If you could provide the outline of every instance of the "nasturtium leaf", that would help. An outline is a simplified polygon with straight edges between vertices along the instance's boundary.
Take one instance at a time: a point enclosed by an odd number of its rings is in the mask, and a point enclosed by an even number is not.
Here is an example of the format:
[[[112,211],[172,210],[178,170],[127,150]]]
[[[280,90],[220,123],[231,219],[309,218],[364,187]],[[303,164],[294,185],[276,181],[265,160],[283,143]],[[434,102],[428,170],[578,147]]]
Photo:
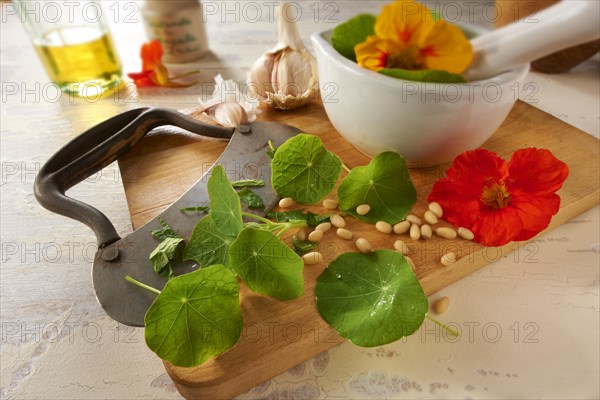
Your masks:
[[[232,182],[232,186],[235,188],[252,187],[257,187],[264,186],[265,184],[264,180],[260,179],[241,179],[243,180],[239,180]]]
[[[404,158],[394,152],[385,152],[378,155],[366,166],[354,167],[339,185],[337,195],[340,209],[346,213],[352,215],[361,220],[372,223],[379,221],[385,221],[391,224],[397,223],[404,219],[416,201],[416,191],[409,174]],[[370,211],[365,215],[356,214],[356,207],[362,204],[370,205]]]
[[[374,28],[376,17],[369,14],[361,14],[352,18],[346,22],[336,26],[332,33],[331,40],[333,47],[341,54],[345,57],[353,61],[356,61],[356,55],[354,49],[355,45],[365,42],[368,36],[374,35]]]
[[[196,366],[211,358],[220,354],[232,347],[239,339],[242,329],[243,320],[239,300],[239,284],[234,274],[223,265],[215,265],[173,278],[169,281],[150,307],[145,316],[145,339],[147,346],[161,358],[177,366],[186,367]]]
[[[302,295],[304,286],[303,279],[303,260],[287,246],[273,233],[247,226],[239,235],[229,249],[230,261],[231,266],[249,288],[255,292],[281,300],[289,300],[294,299]]]
[[[467,81],[462,75],[456,74],[441,70],[415,70],[393,69],[384,69],[377,71],[381,74],[391,77],[411,81],[434,83],[466,83]]]
[[[323,222],[328,222],[332,213],[322,214],[316,214],[309,211],[305,213],[302,209],[297,209],[299,210],[294,210],[278,212],[267,212],[266,216],[278,222],[301,221],[306,221],[307,225],[312,226],[316,226]]]
[[[236,236],[243,228],[242,214],[240,200],[235,190],[234,190],[221,165],[218,165],[213,168],[212,174],[208,181],[207,186],[211,209],[210,213],[219,231],[225,235],[232,236]]]
[[[184,242],[182,238],[166,237],[158,245],[150,254],[149,259],[155,272],[159,275],[169,279],[173,276],[171,265],[173,261],[180,260]]]
[[[307,240],[300,240],[298,239],[294,236],[292,239],[293,251],[300,256],[301,256],[317,248],[317,244],[313,242],[311,242]]]
[[[163,240],[167,238],[181,238],[181,237],[176,231],[172,229],[168,223],[161,218],[159,218],[159,223],[161,227],[161,229],[157,230],[152,230],[150,233],[151,235],[160,240]]]
[[[197,223],[187,244],[183,251],[183,260],[195,260],[200,266],[204,267],[216,264],[229,265],[228,248],[234,242],[236,235],[224,235],[218,228],[213,218],[211,213],[203,218]]]
[[[288,140],[278,148],[272,161],[272,186],[281,197],[291,197],[300,203],[309,204],[316,203],[331,192],[341,172],[342,164],[340,159],[334,154],[325,149],[320,138],[316,136],[307,134],[298,134]]]
[[[243,201],[247,206],[251,208],[255,208],[264,209],[265,207],[264,202],[260,196],[247,187],[245,187],[237,193],[241,201]]]
[[[315,293],[318,310],[323,319],[341,335],[357,345],[367,347],[383,345],[412,334],[421,326],[428,309],[428,301],[418,280],[403,255],[391,250],[378,250],[371,253],[345,253],[336,258],[320,276],[316,282]]]

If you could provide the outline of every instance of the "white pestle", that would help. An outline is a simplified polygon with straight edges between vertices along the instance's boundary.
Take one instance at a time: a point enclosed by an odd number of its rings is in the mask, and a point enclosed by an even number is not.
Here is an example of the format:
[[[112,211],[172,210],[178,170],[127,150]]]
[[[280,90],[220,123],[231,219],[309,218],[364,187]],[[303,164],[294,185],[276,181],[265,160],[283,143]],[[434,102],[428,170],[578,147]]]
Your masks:
[[[474,58],[471,65],[464,74],[467,80],[472,81],[487,79],[517,66],[522,65],[560,50],[600,38],[600,0],[564,0],[529,17],[477,37],[471,40],[474,52]]]

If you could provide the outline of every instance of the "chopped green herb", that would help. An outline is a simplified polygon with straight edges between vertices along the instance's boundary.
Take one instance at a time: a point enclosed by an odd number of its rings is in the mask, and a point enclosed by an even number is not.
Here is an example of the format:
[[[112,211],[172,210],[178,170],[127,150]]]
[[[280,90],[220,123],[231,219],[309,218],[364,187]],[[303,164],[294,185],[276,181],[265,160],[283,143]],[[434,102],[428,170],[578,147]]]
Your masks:
[[[268,145],[267,156],[271,159],[273,159],[277,149],[276,148],[271,140],[268,141]]]
[[[145,320],[145,341],[149,348],[161,358],[177,366],[188,367],[198,365],[209,359],[222,353],[230,348],[238,341],[241,334],[243,321],[239,301],[239,284],[234,274],[223,265],[214,265],[171,279],[165,286],[146,313]],[[137,284],[135,280],[128,278],[130,282]]]
[[[306,240],[301,241],[294,236],[292,239],[293,249],[294,252],[300,256],[301,256],[317,248],[317,244]]]
[[[231,266],[249,288],[255,292],[281,300],[290,300],[301,296],[303,292],[303,260],[288,247],[275,235],[268,231],[249,227],[242,230],[235,242],[230,246],[229,253]]]
[[[310,211],[305,213],[301,208],[297,210],[293,210],[282,212],[267,212],[266,216],[278,222],[297,221],[306,221],[307,225],[312,226],[316,226],[323,222],[328,222],[332,213],[323,214],[319,215],[311,212]]]
[[[340,209],[346,213],[352,215],[361,220],[373,223],[380,221],[385,221],[391,224],[397,223],[404,219],[416,201],[416,191],[411,179],[405,160],[398,154],[394,152],[385,152],[376,156],[367,166],[355,167],[343,180],[338,188],[338,199]],[[362,204],[370,204],[370,211],[365,215],[359,215],[356,211],[356,207]]]
[[[239,180],[232,182],[232,186],[235,188],[252,187],[260,187],[265,185],[265,184],[264,180],[260,179],[241,179],[243,180]]]
[[[264,203],[261,197],[257,194],[247,187],[245,187],[237,193],[241,201],[243,201],[247,206],[251,208],[255,208],[264,209],[265,207]]]
[[[326,150],[320,138],[316,136],[307,134],[298,134],[288,140],[278,148],[272,161],[272,182],[274,190],[282,197],[290,197],[300,203],[307,204],[314,204],[331,192],[341,173],[341,161],[336,155]]]
[[[162,229],[158,230],[152,230],[150,233],[151,235],[160,240],[163,240],[167,238],[180,238],[181,236],[169,226],[167,222],[160,218],[159,219],[159,223]]]
[[[181,255],[184,241],[182,238],[166,237],[150,254],[149,259],[155,272],[159,275],[169,279],[173,278],[172,266],[172,262],[181,260]]]
[[[188,207],[180,209],[181,212],[186,213],[202,213],[206,214],[210,212],[210,207],[206,206],[198,206],[194,207]]]
[[[331,325],[341,336],[360,346],[369,347],[387,344],[414,333],[422,324],[428,309],[428,301],[422,288],[412,269],[402,254],[391,250],[378,250],[371,253],[346,253],[341,255],[329,265],[317,280],[315,291],[318,311],[325,321]]]

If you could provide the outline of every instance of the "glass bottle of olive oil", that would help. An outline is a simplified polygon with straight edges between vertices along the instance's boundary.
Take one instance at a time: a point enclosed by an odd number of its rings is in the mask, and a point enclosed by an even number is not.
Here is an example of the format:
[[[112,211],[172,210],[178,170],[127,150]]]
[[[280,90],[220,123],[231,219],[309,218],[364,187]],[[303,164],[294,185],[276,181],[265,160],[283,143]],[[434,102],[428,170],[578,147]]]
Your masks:
[[[62,28],[48,32],[34,42],[36,50],[42,61],[51,80],[56,83],[65,91],[76,94],[94,94],[89,92],[100,92],[116,86],[120,80],[122,71],[119,59],[114,49],[113,41],[109,32],[102,32],[93,28],[83,26]]]

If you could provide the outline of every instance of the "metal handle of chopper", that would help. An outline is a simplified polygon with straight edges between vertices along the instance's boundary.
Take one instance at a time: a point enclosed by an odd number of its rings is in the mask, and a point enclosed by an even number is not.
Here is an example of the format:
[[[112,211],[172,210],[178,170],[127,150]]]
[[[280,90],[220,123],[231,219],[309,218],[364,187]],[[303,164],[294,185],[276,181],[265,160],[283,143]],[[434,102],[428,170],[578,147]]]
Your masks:
[[[34,184],[34,193],[36,198],[43,207],[58,214],[80,221],[92,229],[97,239],[98,247],[102,248],[120,239],[112,223],[101,211],[87,204],[65,195],[66,191],[106,167],[126,153],[154,128],[166,125],[172,125],[196,134],[217,138],[231,138],[235,129],[219,127],[203,123],[193,118],[172,110],[157,108],[138,108],[115,116],[89,129],[68,143],[50,158],[39,171]]]

